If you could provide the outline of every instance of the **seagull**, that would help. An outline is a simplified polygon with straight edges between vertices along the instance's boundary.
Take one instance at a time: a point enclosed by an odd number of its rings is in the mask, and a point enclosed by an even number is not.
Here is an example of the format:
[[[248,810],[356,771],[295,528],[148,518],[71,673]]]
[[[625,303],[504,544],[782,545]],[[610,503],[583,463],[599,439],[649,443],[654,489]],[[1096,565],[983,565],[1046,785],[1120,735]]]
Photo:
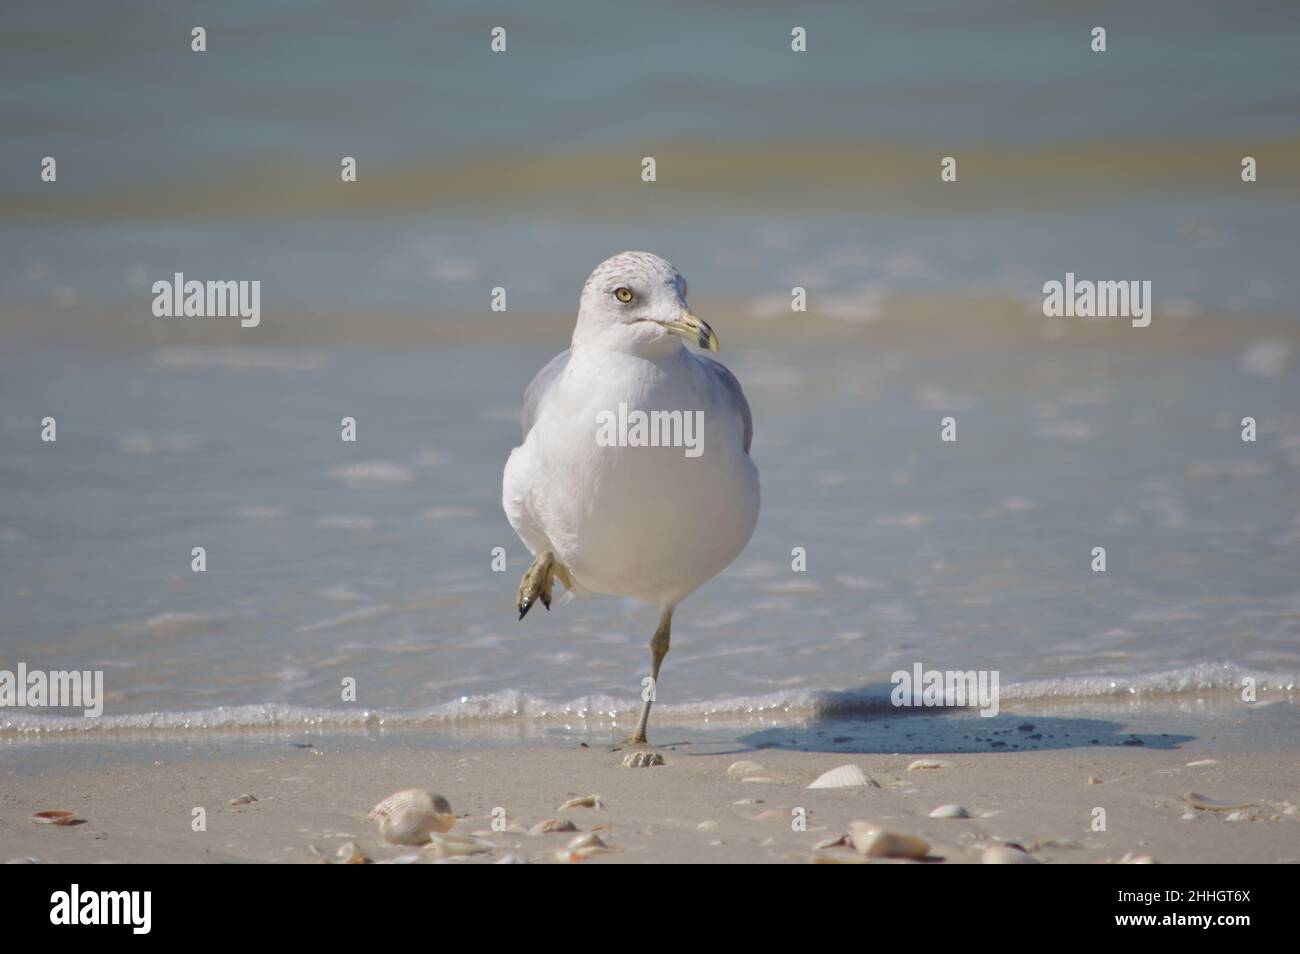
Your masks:
[[[760,500],[758,471],[749,455],[753,430],[750,408],[735,376],[719,361],[688,349],[686,341],[716,353],[719,340],[710,326],[692,314],[686,303],[687,282],[667,260],[646,252],[621,252],[598,265],[583,285],[571,346],[551,360],[526,388],[522,417],[523,443],[512,451],[504,469],[502,502],[509,522],[534,558],[519,585],[517,603],[520,621],[539,599],[549,611],[556,577],[570,594],[594,593],[631,598],[659,609],[659,622],[651,640],[651,677],[642,683],[642,710],[629,744],[646,745],[646,728],[662,664],[669,649],[672,614],[681,601],[728,566],[747,545],[757,522]]]

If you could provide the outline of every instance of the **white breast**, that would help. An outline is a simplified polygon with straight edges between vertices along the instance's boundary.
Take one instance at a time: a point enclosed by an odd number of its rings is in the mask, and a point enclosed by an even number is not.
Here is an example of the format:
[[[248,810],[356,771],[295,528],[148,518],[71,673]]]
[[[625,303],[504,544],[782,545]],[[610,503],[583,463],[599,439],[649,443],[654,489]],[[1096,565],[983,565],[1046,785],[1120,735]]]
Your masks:
[[[543,531],[552,548],[582,589],[634,598],[660,606],[672,606],[723,569],[741,552],[755,527],[759,503],[757,471],[743,447],[743,422],[737,410],[720,402],[699,362],[684,349],[652,359],[627,354],[574,352],[562,378],[557,381],[523,446],[513,454],[507,473],[507,496],[513,482],[528,513],[519,515]],[[601,423],[608,438],[610,419],[635,425],[636,412],[680,412],[683,426],[688,414],[701,425],[699,436],[674,425],[661,433],[700,437],[699,456],[689,456],[684,446],[600,446]],[[634,425],[630,432],[617,429],[617,438],[638,438]],[[531,545],[512,513],[511,522]]]

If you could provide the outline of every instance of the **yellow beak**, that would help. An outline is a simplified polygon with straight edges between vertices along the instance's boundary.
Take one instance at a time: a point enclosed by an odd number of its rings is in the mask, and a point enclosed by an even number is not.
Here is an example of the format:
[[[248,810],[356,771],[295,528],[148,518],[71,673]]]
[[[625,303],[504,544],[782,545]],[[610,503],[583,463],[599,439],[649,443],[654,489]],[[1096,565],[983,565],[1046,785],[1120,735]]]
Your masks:
[[[715,352],[719,351],[719,344],[717,336],[709,325],[691,313],[689,309],[684,309],[680,317],[674,320],[661,322],[662,326],[671,333],[682,337],[690,341],[695,341],[701,348]]]

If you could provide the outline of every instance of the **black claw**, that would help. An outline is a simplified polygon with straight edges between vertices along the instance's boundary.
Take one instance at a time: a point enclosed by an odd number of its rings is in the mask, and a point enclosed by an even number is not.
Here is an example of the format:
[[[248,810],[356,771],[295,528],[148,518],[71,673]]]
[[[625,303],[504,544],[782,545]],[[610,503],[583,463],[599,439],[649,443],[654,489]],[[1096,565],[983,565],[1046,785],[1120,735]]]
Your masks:
[[[551,603],[550,599],[549,599],[544,596],[542,597],[543,603],[548,613],[551,607]]]
[[[525,599],[519,603],[519,620],[523,619],[533,604],[530,599]]]

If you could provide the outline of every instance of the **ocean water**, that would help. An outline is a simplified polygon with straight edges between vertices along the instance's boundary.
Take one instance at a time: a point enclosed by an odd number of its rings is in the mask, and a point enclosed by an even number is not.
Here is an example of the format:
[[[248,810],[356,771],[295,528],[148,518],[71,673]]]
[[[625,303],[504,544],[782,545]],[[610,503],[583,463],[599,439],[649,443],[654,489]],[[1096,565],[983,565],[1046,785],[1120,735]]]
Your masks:
[[[427,351],[157,349],[84,357],[57,350],[2,358],[5,410],[0,426],[0,669],[104,669],[107,704],[99,720],[50,711],[6,709],[0,728],[22,732],[161,726],[447,725],[506,719],[624,717],[635,708],[655,620],[652,609],[607,597],[567,601],[517,622],[513,595],[528,558],[499,509],[500,470],[518,435],[518,396],[547,351],[508,344]],[[1033,348],[882,349],[802,346],[793,341],[729,355],[753,406],[764,506],[753,541],[732,567],[681,605],[658,697],[663,711],[682,719],[887,707],[891,673],[899,669],[998,670],[1005,701],[1228,696],[1251,674],[1265,700],[1291,697],[1300,667],[1300,402],[1295,378],[1250,363],[1258,343],[1231,357],[1131,349],[1119,355],[1056,354],[1048,341]],[[36,441],[32,423],[48,412],[60,420],[57,444]],[[1256,444],[1239,440],[1241,407],[1264,421]],[[938,418],[952,412],[959,420],[957,443],[938,441]],[[339,440],[341,417],[358,419],[358,443]],[[190,571],[191,547],[207,548],[207,572]],[[1092,547],[1107,547],[1107,573],[1091,571]],[[806,548],[807,571],[792,570],[792,548]],[[342,702],[343,679],[356,679],[357,701]],[[507,571],[493,571],[492,549],[506,549]]]
[[[764,505],[755,538],[736,564],[681,606],[659,694],[660,718],[685,722],[877,711],[898,668],[999,670],[1005,700],[1099,707],[1158,699],[1229,722],[1242,677],[1254,676],[1265,701],[1292,698],[1300,662],[1300,406],[1294,333],[1261,334],[1256,318],[1295,322],[1293,277],[1299,255],[1300,26],[1291,3],[1109,5],[938,2],[890,5],[597,4],[230,2],[198,14],[161,1],[32,5],[7,19],[0,50],[0,669],[104,669],[105,716],[0,709],[5,739],[150,727],[571,725],[626,720],[648,663],[651,610],[608,598],[566,603],[516,622],[512,599],[526,559],[497,502],[523,387],[568,336],[512,333],[534,316],[571,313],[588,270],[621,248],[657,250],[687,274],[753,404]],[[1087,348],[1006,333],[1067,270],[1083,278],[1151,280],[1159,321],[1216,322],[1214,343],[1183,347],[1133,337]],[[204,340],[150,315],[151,283],[173,276],[262,281],[262,326]],[[981,337],[958,306],[946,320],[958,337],[876,334],[882,310],[937,294],[1008,301],[1009,315]],[[855,330],[831,346],[773,332],[796,284],[808,288],[814,312]],[[439,331],[470,326],[475,343],[432,347]],[[510,322],[487,311],[493,287],[509,289]],[[188,50],[196,15],[210,31],[207,54]],[[937,420],[957,415],[959,442],[940,444]],[[507,27],[508,53],[488,52],[489,29]],[[809,53],[789,52],[791,26],[808,29]],[[358,418],[359,443],[339,441],[341,417]],[[57,444],[36,440],[44,416],[58,418]],[[940,157],[958,159],[958,182],[939,182]],[[357,157],[359,181],[339,181],[340,157]],[[1089,30],[1108,28],[1108,52],[1089,51]],[[41,157],[58,158],[57,183],[39,180]],[[1244,415],[1260,421],[1256,444],[1238,438]],[[1258,182],[1240,181],[1244,155],[1259,159]],[[190,572],[191,547],[207,548],[208,571]],[[1090,571],[1092,547],[1107,547],[1108,572]],[[640,181],[642,157],[657,158],[658,181]],[[807,572],[791,571],[792,548],[807,548]],[[507,571],[492,571],[492,548],[507,550]],[[343,679],[357,680],[357,702],[342,702]]]

